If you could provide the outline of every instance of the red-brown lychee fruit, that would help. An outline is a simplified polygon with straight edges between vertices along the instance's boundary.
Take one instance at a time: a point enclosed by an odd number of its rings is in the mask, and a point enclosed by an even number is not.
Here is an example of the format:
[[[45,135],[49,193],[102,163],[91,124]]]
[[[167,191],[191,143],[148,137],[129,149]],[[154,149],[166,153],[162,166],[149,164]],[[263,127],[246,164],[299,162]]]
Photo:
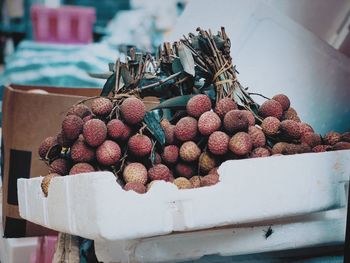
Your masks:
[[[300,140],[302,144],[303,143],[304,143],[308,145],[312,148],[316,146],[321,144],[321,136],[318,134],[312,132],[308,132],[303,134],[302,135]]]
[[[108,122],[107,127],[107,132],[110,137],[115,140],[120,139],[122,138],[125,131],[125,124],[120,120],[116,119],[112,119],[112,120]]]
[[[250,158],[253,158],[266,157],[270,156],[270,152],[267,148],[263,147],[259,147],[254,149],[253,149],[251,153],[250,154]]]
[[[214,174],[209,174],[201,178],[201,185],[202,187],[214,185],[218,183],[219,182],[219,178],[218,174],[216,174],[212,173]]]
[[[62,131],[57,135],[57,142],[61,147],[65,147],[66,148],[71,147],[75,140],[71,140],[67,138],[66,137]]]
[[[305,143],[300,143],[302,144],[296,144],[297,149],[297,153],[307,153],[312,152],[312,148],[309,145]]]
[[[200,155],[199,160],[199,167],[200,171],[204,174],[208,174],[210,170],[211,170],[217,166],[217,161],[214,156],[206,152],[204,152]]]
[[[285,149],[288,144],[289,143],[283,142],[279,142],[277,143],[272,147],[271,152],[272,155],[278,154],[282,154],[285,150]]]
[[[249,153],[252,149],[253,146],[252,141],[248,133],[242,132],[238,132],[230,139],[229,143],[229,147],[230,151],[237,155],[245,155]]]
[[[221,131],[216,131],[209,136],[208,143],[208,148],[210,152],[216,155],[222,155],[226,154],[228,150],[228,146],[230,138],[227,134]]]
[[[217,174],[219,177],[219,175],[218,171],[219,167],[214,167],[216,168],[211,169],[208,174]]]
[[[95,171],[94,167],[87,163],[77,163],[70,169],[69,174],[69,175],[73,175],[82,173],[86,173],[93,172]]]
[[[195,168],[193,164],[180,162],[181,163],[176,164],[175,169],[177,176],[180,177],[191,178],[195,173]]]
[[[264,118],[272,116],[280,120],[282,116],[283,112],[282,106],[281,105],[278,101],[274,100],[267,100],[261,105],[259,109],[258,114]]]
[[[148,179],[147,175],[148,175],[146,167],[143,164],[135,162],[136,163],[131,163],[127,165],[124,169],[123,173],[123,177],[126,183],[132,183],[130,182],[136,183],[140,183],[144,185],[147,183],[147,179]]]
[[[161,164],[162,163],[162,159],[160,154],[159,153],[155,153],[154,165],[155,164]]]
[[[129,139],[132,133],[132,130],[130,126],[126,125],[124,127],[124,131],[122,135],[120,140],[123,141],[125,141]]]
[[[350,142],[350,132],[346,132],[341,135],[341,139],[339,140],[346,142]]]
[[[138,134],[131,136],[128,142],[128,150],[135,156],[139,157],[143,157],[149,155],[152,149],[152,144],[151,140],[148,136],[139,134]]]
[[[84,118],[91,115],[91,112],[89,107],[82,103],[79,104],[75,105],[74,105],[68,110],[67,115],[75,115],[83,119]]]
[[[308,133],[311,133],[309,132],[313,133],[314,131],[312,127],[308,124],[303,122],[298,122],[300,130],[301,135]]]
[[[298,146],[298,145],[290,143],[288,143],[285,148],[283,152],[282,153],[282,154],[287,155],[291,155],[299,153],[299,149],[300,150]]]
[[[210,111],[212,106],[211,101],[209,97],[203,94],[198,94],[200,95],[196,95],[190,99],[187,103],[186,109],[188,114],[189,115],[196,118],[200,117],[204,112],[209,111]]]
[[[224,118],[225,114],[230,111],[233,110],[237,110],[238,108],[237,104],[230,98],[223,98],[217,102],[214,110],[217,115],[221,118]]]
[[[81,118],[75,115],[70,115],[66,116],[62,123],[62,130],[66,138],[70,140],[74,140],[78,138],[79,135],[82,131],[84,122],[83,121]]]
[[[168,119],[162,119],[160,122],[161,127],[164,128],[170,125],[172,125]]]
[[[93,148],[88,145],[82,140],[80,140],[78,139],[73,145],[71,148],[71,159],[75,162],[88,162],[92,161],[95,157],[95,152]]]
[[[313,146],[312,151],[316,153],[319,152],[324,152],[332,150],[332,146],[328,145],[318,145],[314,147]]]
[[[48,152],[53,146],[57,144],[57,142],[56,137],[51,136],[46,138],[41,142],[41,143],[39,147],[38,152],[39,156],[44,159],[46,156]]]
[[[184,117],[180,119],[175,126],[174,131],[175,136],[178,140],[183,141],[188,141],[192,140],[196,137],[197,133],[197,120],[191,117]]]
[[[199,117],[198,124],[198,129],[201,134],[205,136],[208,135],[209,135],[216,131],[220,129],[221,125],[221,119],[215,112],[209,111],[204,113]]]
[[[194,176],[190,178],[189,181],[191,182],[192,188],[199,188],[201,185],[201,177],[199,176]]]
[[[70,167],[68,160],[62,158],[58,158],[51,163],[49,167],[49,172],[51,173],[55,173],[61,175],[67,175],[69,171]]]
[[[62,176],[59,174],[55,173],[51,173],[47,175],[42,179],[41,186],[42,192],[43,192],[45,197],[49,196],[48,195],[49,186],[52,179],[53,178],[57,176]]]
[[[174,133],[175,125],[168,124],[170,125],[162,127],[164,132],[165,138],[165,140],[166,144],[170,145],[174,143],[175,141],[175,137]]]
[[[92,115],[85,116],[83,119],[84,124],[88,121],[94,118],[94,115],[90,114]]]
[[[146,186],[140,183],[136,182],[131,182],[127,183],[124,187],[124,190],[129,191],[131,190],[136,192],[140,194],[146,193]]]
[[[162,158],[165,163],[169,164],[173,164],[177,162],[178,160],[179,154],[179,150],[178,146],[174,145],[169,145],[164,147],[164,150],[162,154]]]
[[[111,113],[111,112],[113,108],[113,104],[110,99],[109,99],[105,97],[100,97],[93,100],[91,106],[91,110],[95,115],[100,116],[106,116]]]
[[[248,129],[249,123],[246,114],[245,114],[240,110],[231,110],[225,115],[223,123],[224,123],[224,127],[226,130],[227,131],[232,134],[240,131],[245,131]]]
[[[170,171],[168,167],[166,165],[162,164],[159,164],[154,166],[148,170],[148,177],[152,180],[163,180],[168,181],[170,178]]]
[[[178,189],[190,189],[192,188],[192,184],[191,183],[187,178],[183,177],[179,177],[177,178],[173,181],[173,185],[174,184],[176,185]]]
[[[276,95],[271,99],[274,100],[280,103],[282,107],[283,111],[285,111],[289,109],[290,105],[290,101],[288,97],[286,95],[282,94],[278,94]]]
[[[241,110],[242,113],[247,117],[249,126],[254,126],[255,124],[255,117],[251,111],[245,110]]]
[[[294,108],[290,107],[288,110],[284,111],[282,116],[282,120],[293,120],[297,122],[300,122],[300,118],[299,118],[297,113]]]
[[[180,158],[184,161],[188,162],[192,162],[198,160],[199,156],[200,156],[201,152],[200,148],[192,141],[188,141],[188,142],[183,143],[179,151]]]
[[[99,163],[106,166],[114,165],[120,159],[121,155],[121,150],[119,146],[116,142],[110,140],[106,140],[97,148],[96,153],[96,158]]]
[[[107,128],[104,122],[98,119],[93,119],[86,122],[83,127],[83,135],[85,139],[85,140],[90,146],[95,147],[101,145],[105,140],[107,136]]]
[[[333,145],[333,150],[349,150],[350,148],[350,144],[349,142],[345,142],[341,141]]]
[[[264,133],[269,136],[274,136],[278,134],[280,129],[280,122],[277,118],[270,116],[271,117],[266,117],[261,124],[261,127]]]
[[[301,135],[299,126],[298,122],[296,122],[292,120],[285,120],[281,122],[280,129],[282,136],[286,138],[287,139],[300,139]]]
[[[248,129],[248,133],[250,136],[252,140],[253,146],[253,148],[261,147],[265,146],[266,142],[266,138],[264,132],[259,128],[255,126],[250,126]]]
[[[337,132],[331,131],[332,132],[328,132],[323,138],[324,144],[333,145],[340,141],[341,137],[341,134]]]
[[[129,98],[128,98],[123,101],[120,107],[120,111],[121,115],[127,124],[135,124],[140,123],[143,119],[146,113],[146,109],[144,104],[140,99],[133,97]]]

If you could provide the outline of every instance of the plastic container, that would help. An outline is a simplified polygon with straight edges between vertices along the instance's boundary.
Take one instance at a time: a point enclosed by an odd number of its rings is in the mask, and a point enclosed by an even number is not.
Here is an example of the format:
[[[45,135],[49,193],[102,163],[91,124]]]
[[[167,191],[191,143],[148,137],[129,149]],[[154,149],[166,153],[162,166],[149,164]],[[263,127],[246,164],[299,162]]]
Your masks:
[[[57,8],[51,8],[40,5],[33,5],[31,8],[31,15],[33,27],[33,31],[34,39],[39,42],[79,44],[90,43],[93,41],[93,25],[96,19],[95,8],[70,6],[64,6]]]
[[[57,236],[45,236],[43,237],[39,237],[38,244],[35,252],[31,254],[30,263],[51,263],[55,252],[55,248],[57,240]]]

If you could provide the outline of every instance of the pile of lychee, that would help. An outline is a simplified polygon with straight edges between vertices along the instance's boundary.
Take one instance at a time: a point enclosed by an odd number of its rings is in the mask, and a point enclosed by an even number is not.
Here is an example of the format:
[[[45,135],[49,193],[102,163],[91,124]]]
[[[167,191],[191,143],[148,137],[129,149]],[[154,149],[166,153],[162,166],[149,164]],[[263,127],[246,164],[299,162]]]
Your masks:
[[[93,99],[90,107],[83,103],[72,105],[62,123],[62,129],[57,136],[46,138],[39,147],[39,156],[48,163],[50,173],[42,183],[43,191],[47,196],[49,180],[55,176],[72,175],[96,171],[110,171],[114,173],[125,190],[132,190],[138,193],[144,193],[149,189],[154,181],[162,180],[174,183],[180,189],[187,189],[213,185],[220,181],[217,170],[221,163],[227,160],[262,157],[311,152],[321,152],[333,150],[350,149],[350,133],[329,132],[323,137],[314,132],[313,128],[300,120],[295,110],[290,107],[290,102],[287,96],[280,94],[264,102],[256,113],[239,106],[230,98],[222,98],[215,105],[208,96],[201,94],[192,97],[187,103],[185,115],[183,111],[181,117],[170,121],[165,119],[161,121],[166,143],[164,147],[157,147],[151,133],[146,130],[143,121],[146,111],[144,103],[136,97],[130,97],[117,101],[112,98],[100,97]],[[153,153],[155,158],[150,158]]]

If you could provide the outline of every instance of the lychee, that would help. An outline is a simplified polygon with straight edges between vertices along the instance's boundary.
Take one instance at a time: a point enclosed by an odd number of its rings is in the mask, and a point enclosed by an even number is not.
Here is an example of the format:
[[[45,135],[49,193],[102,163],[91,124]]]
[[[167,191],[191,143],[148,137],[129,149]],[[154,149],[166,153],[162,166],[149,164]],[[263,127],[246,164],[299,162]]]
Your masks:
[[[130,182],[136,183],[134,182],[140,183],[144,185],[146,184],[148,178],[147,175],[147,170],[145,166],[143,164],[134,162],[136,163],[131,163],[127,165],[124,169],[123,173],[123,177],[126,183],[132,183]]]
[[[185,163],[179,162],[181,163],[176,164],[175,169],[177,176],[180,177],[191,178],[195,173],[195,168],[193,164]]]
[[[272,155],[279,154],[283,154],[283,151],[284,153],[286,146],[287,148],[288,143],[284,142],[280,142],[276,143],[272,148],[271,151]]]
[[[73,144],[75,140],[71,140],[67,138],[66,137],[62,131],[57,135],[57,142],[61,147],[65,147],[67,148],[71,146],[73,145],[71,144]]]
[[[179,154],[181,159],[187,162],[192,162],[198,160],[199,156],[200,156],[201,152],[200,148],[192,141],[188,141],[188,142],[183,143],[181,147],[180,146]]]
[[[123,141],[125,141],[129,139],[132,133],[132,128],[131,130],[130,126],[126,125],[124,127],[124,131],[122,135],[120,140]]]
[[[318,152],[324,152],[328,151],[332,149],[332,146],[328,145],[318,145],[314,147],[313,146],[312,151],[317,153]]]
[[[48,195],[49,186],[52,178],[58,176],[60,176],[60,174],[55,173],[51,173],[47,175],[42,179],[41,186],[42,192],[43,192],[45,197],[49,196]]]
[[[107,127],[107,132],[110,137],[115,140],[117,139],[121,139],[122,138],[125,131],[125,127],[124,123],[120,120],[116,119],[112,119],[112,120],[108,122]]]
[[[251,158],[266,157],[270,156],[270,152],[267,148],[261,147],[260,147],[253,149],[253,150],[250,154],[250,156]]]
[[[314,131],[312,127],[308,124],[303,122],[298,122],[300,130],[301,135],[305,134],[306,133],[311,133],[309,132],[313,133]]]
[[[75,115],[83,119],[84,117],[89,116],[91,115],[91,111],[90,111],[89,107],[82,103],[79,104],[75,105],[74,105],[68,110],[67,115]]]
[[[281,122],[280,129],[282,136],[286,138],[287,139],[300,139],[301,135],[299,125],[296,121],[290,120],[285,120]]]
[[[303,134],[302,135],[300,140],[302,144],[303,143],[307,144],[312,148],[316,146],[321,144],[321,136],[318,134],[312,132],[308,132]]]
[[[152,143],[149,137],[145,135],[138,134],[131,136],[128,142],[128,150],[135,156],[139,157],[143,157],[150,154],[150,153],[152,149]]]
[[[191,117],[184,117],[180,119],[175,126],[174,131],[174,133],[177,139],[181,141],[188,141],[192,140],[196,137],[197,133],[197,120]]]
[[[96,153],[96,158],[99,163],[106,166],[114,165],[120,158],[121,156],[121,150],[119,146],[116,142],[110,140],[106,140],[97,148]]]
[[[190,189],[192,188],[192,184],[191,183],[187,178],[183,177],[179,177],[177,178],[173,181],[173,185],[174,184],[176,185],[178,189]]]
[[[280,129],[280,122],[277,118],[270,116],[271,117],[266,117],[261,124],[261,127],[264,133],[269,136],[274,136],[278,134]]]
[[[211,134],[215,131],[219,130],[221,126],[221,120],[219,116],[214,112],[210,111],[207,111],[200,116],[198,122],[198,129],[201,134],[206,136]]]
[[[283,150],[282,154],[287,155],[291,155],[299,153],[299,149],[300,150],[298,146],[298,145],[290,143],[292,144],[290,144],[288,143],[285,147],[284,152]]]
[[[189,181],[191,182],[192,188],[199,188],[201,185],[201,177],[199,176],[194,176],[190,178]]]
[[[218,183],[219,181],[219,177],[218,175],[213,173],[214,174],[209,174],[201,178],[201,185],[202,187],[214,185]]]
[[[302,144],[296,144],[297,152],[298,153],[308,153],[312,151],[312,149],[309,145],[305,143],[300,143]]]
[[[223,98],[216,103],[215,110],[214,110],[217,115],[221,118],[224,118],[225,114],[230,111],[238,109],[238,107],[236,103],[230,98]]]
[[[253,146],[255,148],[259,147],[263,147],[266,143],[266,138],[264,132],[259,128],[255,126],[250,126],[248,129],[248,133],[250,136],[252,140]]]
[[[208,174],[217,174],[219,177],[219,175],[218,171],[219,167],[214,167],[216,168],[211,169]]]
[[[350,144],[349,142],[345,142],[341,141],[333,145],[333,150],[349,150],[350,148]]]
[[[131,190],[136,192],[140,194],[146,193],[146,186],[140,183],[136,182],[129,182],[131,183],[127,183],[124,187],[124,190],[129,191]]]
[[[255,124],[255,118],[254,114],[250,111],[246,110],[241,110],[242,113],[247,117],[249,126],[254,126]]]
[[[165,163],[169,164],[173,164],[177,162],[179,155],[179,148],[175,145],[167,145],[169,146],[165,146],[162,155],[162,159],[163,159]]]
[[[290,106],[290,101],[288,97],[286,95],[282,94],[278,94],[276,95],[271,99],[274,100],[280,103],[282,107],[283,111],[289,110],[288,109]]]
[[[204,152],[200,155],[199,160],[199,168],[202,173],[207,174],[212,169],[217,166],[217,162],[215,158],[210,154],[206,152]]]
[[[169,169],[166,165],[160,164],[154,166],[148,170],[148,177],[152,180],[163,180],[168,181],[170,177],[170,173]]]
[[[94,147],[98,146],[104,142],[107,136],[107,128],[104,122],[98,119],[93,119],[86,122],[83,127],[83,135],[86,141],[90,146]]]
[[[164,128],[172,124],[170,122],[168,119],[162,119],[160,122],[161,127]]]
[[[109,99],[105,97],[100,97],[93,100],[91,105],[91,109],[94,114],[98,116],[106,116],[111,113],[111,112],[113,108],[113,104],[110,99]]]
[[[282,116],[282,120],[293,120],[297,122],[300,122],[300,118],[299,118],[297,113],[294,108],[290,107],[288,110],[284,111]]]
[[[90,114],[92,115],[85,116],[83,119],[84,124],[88,121],[94,118],[94,115]]]
[[[248,119],[245,113],[244,113],[240,110],[230,110],[224,117],[224,121],[223,121],[225,129],[230,133],[235,133],[241,131],[245,131],[248,129],[249,123]]]
[[[77,140],[73,145],[71,148],[71,159],[75,162],[88,162],[92,161],[95,157],[95,152],[93,148],[88,145],[82,140]]]
[[[200,95],[196,95],[190,99],[187,103],[186,109],[188,114],[189,115],[196,118],[200,117],[204,112],[209,111],[210,111],[212,106],[211,101],[209,97],[203,94],[198,94]]]
[[[258,114],[264,118],[272,116],[280,120],[282,116],[283,112],[281,104],[278,101],[274,100],[267,100],[261,105],[259,109]]]
[[[248,134],[244,132],[238,132],[230,139],[229,144],[229,148],[234,154],[239,155],[245,155],[249,153],[252,149],[253,144],[249,134]]]
[[[155,152],[155,157],[154,164],[161,164],[162,163],[162,159],[160,154],[156,153]]]
[[[216,155],[222,155],[228,152],[228,146],[230,138],[227,134],[221,131],[216,131],[209,136],[208,143],[208,148],[210,152]]]
[[[83,127],[83,120],[79,117],[75,115],[70,115],[66,116],[62,123],[62,130],[66,138],[70,140],[74,140],[77,139],[79,135],[82,131]]]
[[[337,132],[331,131],[332,132],[328,132],[323,138],[324,143],[329,145],[333,145],[340,141],[341,138],[341,134]]]
[[[174,133],[175,125],[171,125],[170,123],[170,125],[163,127],[164,134],[165,136],[165,140],[166,144],[168,144],[169,145],[174,143],[175,141],[175,137]]]
[[[51,136],[46,138],[41,142],[41,143],[39,147],[38,152],[39,156],[44,159],[46,156],[48,152],[53,146],[57,144],[57,141],[55,137]]]
[[[93,172],[95,171],[94,167],[87,163],[77,163],[70,169],[69,174],[69,175],[73,175],[82,173],[86,173]]]
[[[146,113],[146,109],[144,104],[140,99],[133,97],[131,97],[124,100],[121,105],[120,108],[121,115],[127,124],[136,124],[142,121]]]
[[[62,175],[67,175],[69,171],[70,167],[69,163],[66,159],[60,158],[59,158],[55,160],[50,164],[49,171],[50,173],[54,173]]]

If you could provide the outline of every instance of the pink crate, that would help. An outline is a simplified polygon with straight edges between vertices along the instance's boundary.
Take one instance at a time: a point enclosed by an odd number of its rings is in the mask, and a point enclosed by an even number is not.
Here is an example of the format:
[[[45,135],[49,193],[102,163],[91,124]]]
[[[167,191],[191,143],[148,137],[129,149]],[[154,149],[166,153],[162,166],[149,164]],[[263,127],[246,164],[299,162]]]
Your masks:
[[[55,247],[57,240],[57,236],[45,236],[43,237],[39,237],[39,240],[38,245],[35,252],[31,255],[30,262],[31,263],[50,263],[52,262],[55,251]]]
[[[39,42],[64,43],[78,44],[91,43],[93,39],[93,25],[96,19],[95,9],[88,7],[64,6],[57,8],[50,8],[40,5],[33,5],[31,8],[31,16],[33,28],[33,35],[35,40]]]

